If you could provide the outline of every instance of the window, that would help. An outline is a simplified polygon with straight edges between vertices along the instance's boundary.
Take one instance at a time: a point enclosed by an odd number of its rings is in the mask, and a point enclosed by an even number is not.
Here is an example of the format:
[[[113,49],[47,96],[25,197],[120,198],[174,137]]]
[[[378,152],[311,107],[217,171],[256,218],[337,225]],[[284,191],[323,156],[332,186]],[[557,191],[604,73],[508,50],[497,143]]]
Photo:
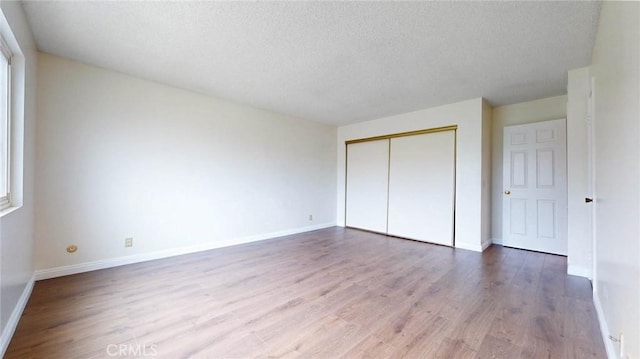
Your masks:
[[[0,59],[0,210],[3,210],[11,206],[10,166],[11,132],[11,61],[12,55],[10,50],[4,39],[0,37],[0,50],[1,54]]]

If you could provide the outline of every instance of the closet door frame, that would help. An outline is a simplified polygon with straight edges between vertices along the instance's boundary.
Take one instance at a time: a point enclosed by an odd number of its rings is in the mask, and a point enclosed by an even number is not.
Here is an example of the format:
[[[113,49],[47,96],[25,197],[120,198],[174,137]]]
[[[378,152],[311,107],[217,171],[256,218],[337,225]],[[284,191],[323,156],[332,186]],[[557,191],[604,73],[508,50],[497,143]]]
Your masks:
[[[390,142],[391,138],[403,137],[448,131],[454,131],[454,172],[453,195],[453,236],[452,247],[455,247],[455,220],[456,198],[457,160],[457,125],[446,126],[412,131],[391,134],[345,141],[345,196],[344,200],[345,208],[345,227],[350,228],[354,228],[347,225],[347,206],[348,188],[347,184],[348,178],[348,151],[349,145],[364,142],[387,140]],[[387,218],[388,216],[388,201],[387,199]]]
[[[346,161],[346,166],[348,173],[345,177],[345,226],[377,233],[387,234],[388,230],[388,211],[389,169],[389,140],[382,140],[361,142],[347,146]]]

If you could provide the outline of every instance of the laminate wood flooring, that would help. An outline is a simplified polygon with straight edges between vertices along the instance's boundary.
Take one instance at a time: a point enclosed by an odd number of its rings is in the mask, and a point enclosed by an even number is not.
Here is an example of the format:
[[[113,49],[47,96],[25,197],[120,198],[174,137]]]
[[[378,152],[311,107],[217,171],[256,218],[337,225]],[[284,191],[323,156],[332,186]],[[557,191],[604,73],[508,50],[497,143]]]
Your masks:
[[[566,257],[494,246],[480,253],[411,241],[355,230],[336,227],[282,238],[52,279],[37,282],[6,354],[6,358],[112,358],[116,357],[199,358],[600,358],[606,357],[592,300],[589,280],[566,275]]]

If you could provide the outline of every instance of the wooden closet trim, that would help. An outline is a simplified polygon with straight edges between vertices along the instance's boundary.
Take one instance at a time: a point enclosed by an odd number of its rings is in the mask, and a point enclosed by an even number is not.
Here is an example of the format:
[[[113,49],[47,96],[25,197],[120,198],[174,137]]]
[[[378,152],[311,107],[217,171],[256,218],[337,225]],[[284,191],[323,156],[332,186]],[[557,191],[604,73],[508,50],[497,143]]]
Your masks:
[[[378,136],[351,140],[345,141],[346,145],[357,143],[375,141],[389,139],[393,138],[410,136],[431,133],[447,131],[456,131],[458,127],[457,125],[450,125],[452,126],[447,126],[427,129],[411,131],[399,133]]]

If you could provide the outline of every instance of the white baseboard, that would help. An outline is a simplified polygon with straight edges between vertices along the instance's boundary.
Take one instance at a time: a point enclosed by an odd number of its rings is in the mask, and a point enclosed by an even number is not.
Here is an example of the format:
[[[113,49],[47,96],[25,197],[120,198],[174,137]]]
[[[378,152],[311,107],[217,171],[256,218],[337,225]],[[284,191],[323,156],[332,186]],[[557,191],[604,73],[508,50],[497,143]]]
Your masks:
[[[32,274],[32,276],[27,283],[3,330],[1,335],[0,342],[0,357],[4,357],[4,355],[9,345],[24,310],[34,287],[35,278]]]
[[[590,279],[590,276],[589,269],[581,266],[571,265],[573,264],[568,264],[567,269],[567,274],[586,278]]]
[[[502,238],[491,238],[491,242],[494,244],[501,245],[503,245]]]
[[[463,243],[455,243],[455,248],[469,250],[477,252],[481,252],[484,250],[483,245],[478,245]]]
[[[608,326],[605,319],[604,314],[601,303],[598,294],[595,290],[593,293],[593,300],[597,315],[600,327],[601,334],[603,339],[608,359],[612,359],[616,358],[616,353],[612,341],[608,338],[609,332]]]
[[[482,252],[492,245],[493,243],[492,239],[488,239],[490,240],[483,241],[480,245],[461,243],[457,243],[455,244],[455,248],[463,249],[478,252]]]
[[[41,280],[74,274],[141,262],[204,251],[219,248],[259,241],[274,238],[316,230],[335,226],[335,223],[325,223],[316,225],[244,237],[237,238],[229,240],[206,243],[199,245],[165,250],[139,254],[71,265],[39,270],[35,271],[35,280]]]
[[[482,251],[486,250],[487,248],[493,244],[493,243],[492,239],[488,239],[490,240],[483,241],[481,245],[482,247]]]

